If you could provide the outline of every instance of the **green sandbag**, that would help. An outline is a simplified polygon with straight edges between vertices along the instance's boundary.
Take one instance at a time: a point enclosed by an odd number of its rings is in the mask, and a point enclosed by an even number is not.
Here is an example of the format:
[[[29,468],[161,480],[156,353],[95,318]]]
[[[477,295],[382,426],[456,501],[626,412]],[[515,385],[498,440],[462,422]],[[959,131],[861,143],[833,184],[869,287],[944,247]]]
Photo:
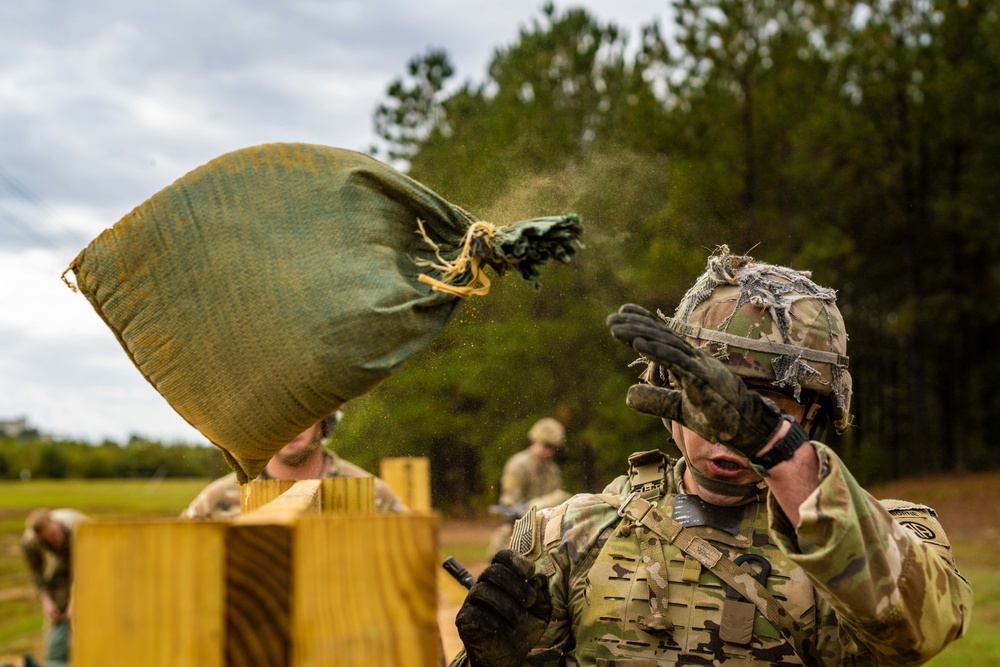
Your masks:
[[[223,452],[242,483],[257,476],[270,457],[297,434],[398,370],[401,363],[428,343],[468,296],[488,291],[485,265],[501,273],[510,266],[537,287],[538,267],[551,258],[568,263],[583,229],[576,215],[536,218],[497,228],[477,220],[416,181],[370,157],[347,150],[307,144],[268,144],[230,152],[196,169],[160,191],[90,243],[71,263],[77,286],[108,325],[139,370],[178,413]]]

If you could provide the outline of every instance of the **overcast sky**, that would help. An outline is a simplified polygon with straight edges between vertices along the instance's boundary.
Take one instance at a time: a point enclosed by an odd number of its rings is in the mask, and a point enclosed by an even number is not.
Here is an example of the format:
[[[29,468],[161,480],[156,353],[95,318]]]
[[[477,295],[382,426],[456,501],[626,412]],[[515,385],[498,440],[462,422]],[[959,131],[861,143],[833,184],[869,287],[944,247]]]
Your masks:
[[[159,190],[193,168],[231,150],[274,141],[311,142],[365,151],[375,139],[370,118],[390,81],[403,74],[407,60],[431,47],[445,48],[457,69],[455,82],[481,82],[494,49],[516,42],[519,30],[541,15],[542,0],[283,0],[79,0],[36,0],[0,3],[0,420],[27,417],[29,425],[61,438],[125,441],[132,433],[169,442],[205,442],[144,379],[83,295],[71,292],[59,278],[70,262],[95,236]],[[602,21],[614,21],[636,41],[639,27],[666,17],[668,0],[581,0],[554,3],[559,10],[581,5]]]

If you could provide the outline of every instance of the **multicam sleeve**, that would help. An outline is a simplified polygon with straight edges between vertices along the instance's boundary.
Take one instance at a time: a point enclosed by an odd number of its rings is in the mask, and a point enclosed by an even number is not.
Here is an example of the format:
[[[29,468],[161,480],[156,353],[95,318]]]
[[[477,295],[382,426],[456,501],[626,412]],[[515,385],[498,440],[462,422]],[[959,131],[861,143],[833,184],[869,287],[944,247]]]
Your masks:
[[[376,477],[374,484],[374,500],[376,512],[397,513],[406,513],[410,511],[409,507],[397,496],[395,492],[389,485],[380,478]]]
[[[202,519],[225,518],[238,514],[240,510],[241,499],[240,494],[240,486],[234,472],[213,481],[205,487],[179,516],[184,519]]]
[[[510,548],[536,563],[535,572],[546,574],[553,605],[553,616],[539,643],[532,649],[524,664],[536,667],[553,667],[564,664],[560,659],[569,640],[569,625],[564,621],[566,604],[562,582],[564,578],[551,554],[545,551],[557,541],[551,536],[561,532],[562,519],[566,511],[566,504],[539,511],[532,508],[514,523]],[[471,667],[464,648],[449,662],[449,667]]]
[[[536,572],[547,575],[553,606],[553,613],[547,629],[524,663],[534,666],[554,666],[563,664],[565,654],[574,648],[573,625],[573,609],[579,606],[589,568],[611,530],[619,521],[615,508],[591,494],[578,494],[558,506],[536,512],[531,542],[534,546],[526,556],[536,562]]]
[[[526,475],[519,455],[516,454],[508,460],[503,469],[501,478],[499,504],[511,506],[527,501],[526,482]]]
[[[558,506],[530,513],[519,523],[524,542],[528,547],[524,555],[535,563],[535,572],[547,575],[553,606],[553,612],[549,624],[541,638],[525,659],[524,665],[534,667],[558,667],[566,664],[566,653],[574,648],[573,608],[583,604],[584,589],[589,569],[610,533],[620,520],[615,508],[591,494],[578,494]],[[468,662],[463,649],[450,663],[450,667],[467,667]]]
[[[769,499],[772,535],[789,558],[802,567],[825,603],[829,605],[841,627],[836,632],[852,638],[855,652],[868,652],[881,664],[918,664],[928,660],[965,632],[970,616],[973,597],[971,587],[956,569],[946,536],[929,508],[892,501],[888,507],[867,494],[829,447],[812,442],[820,459],[821,477],[819,488],[800,506],[800,524],[793,534],[773,497]]]

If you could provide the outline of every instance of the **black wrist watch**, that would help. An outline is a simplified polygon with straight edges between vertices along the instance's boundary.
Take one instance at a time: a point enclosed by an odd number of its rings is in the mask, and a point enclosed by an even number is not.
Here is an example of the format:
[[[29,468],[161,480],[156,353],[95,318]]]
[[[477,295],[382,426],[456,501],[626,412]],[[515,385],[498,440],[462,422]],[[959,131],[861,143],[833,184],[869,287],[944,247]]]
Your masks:
[[[792,417],[788,415],[783,415],[782,419],[789,422],[792,426],[787,433],[775,443],[771,449],[761,456],[750,457],[750,466],[762,477],[768,477],[770,473],[766,472],[779,463],[788,460],[801,445],[809,440],[808,435],[799,423]]]

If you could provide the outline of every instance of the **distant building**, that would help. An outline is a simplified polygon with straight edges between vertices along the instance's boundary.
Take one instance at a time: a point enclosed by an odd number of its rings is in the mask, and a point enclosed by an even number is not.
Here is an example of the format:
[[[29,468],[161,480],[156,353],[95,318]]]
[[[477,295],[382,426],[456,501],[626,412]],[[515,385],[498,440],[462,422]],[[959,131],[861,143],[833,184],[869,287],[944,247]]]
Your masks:
[[[22,434],[27,428],[27,420],[25,416],[18,419],[0,420],[0,433],[8,437],[16,438]]]

